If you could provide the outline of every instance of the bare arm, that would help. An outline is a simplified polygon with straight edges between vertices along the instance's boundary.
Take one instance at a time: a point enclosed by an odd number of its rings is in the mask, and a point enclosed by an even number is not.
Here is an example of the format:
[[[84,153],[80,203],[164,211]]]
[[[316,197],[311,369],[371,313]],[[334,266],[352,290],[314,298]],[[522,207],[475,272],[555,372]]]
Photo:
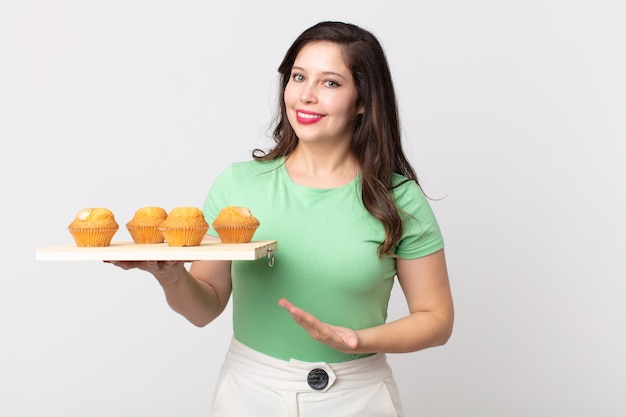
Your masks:
[[[410,352],[445,344],[451,335],[454,318],[453,304],[448,277],[444,251],[440,251],[421,258],[408,260],[397,259],[397,276],[408,304],[409,314],[397,320],[378,326],[357,331],[321,322],[314,316],[300,309],[284,299],[280,300],[279,304],[284,307],[301,326],[307,330],[312,337],[340,351],[351,353],[363,353],[384,352],[393,353]]]
[[[395,353],[415,351],[444,344],[447,342],[452,332],[454,317],[453,305],[446,264],[444,250],[435,253],[422,258],[408,260],[398,259],[397,264],[397,276],[407,301],[409,315],[383,325],[372,328],[357,331],[359,339],[360,350],[372,352],[391,352]]]
[[[168,303],[172,309],[185,317],[193,324],[197,326],[204,326],[212,321],[223,312],[228,302],[232,290],[231,271],[231,261],[194,261],[188,271],[183,261],[157,261],[125,262],[112,261],[112,263],[124,269],[142,269],[152,274],[162,286]]]

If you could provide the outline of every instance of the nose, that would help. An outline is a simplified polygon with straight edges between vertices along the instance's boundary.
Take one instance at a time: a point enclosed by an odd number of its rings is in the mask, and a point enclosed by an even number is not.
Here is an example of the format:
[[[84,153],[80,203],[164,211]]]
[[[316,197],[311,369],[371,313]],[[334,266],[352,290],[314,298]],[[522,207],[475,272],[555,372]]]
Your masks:
[[[302,86],[302,92],[301,90],[300,100],[304,103],[310,104],[311,103],[316,103],[317,101],[317,97],[315,89],[313,85],[308,84]]]

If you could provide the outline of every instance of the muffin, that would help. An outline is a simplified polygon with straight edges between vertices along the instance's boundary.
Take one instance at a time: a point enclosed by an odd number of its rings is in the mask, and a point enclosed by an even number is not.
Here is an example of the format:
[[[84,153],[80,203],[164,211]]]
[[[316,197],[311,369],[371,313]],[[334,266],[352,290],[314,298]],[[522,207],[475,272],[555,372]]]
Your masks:
[[[168,246],[199,246],[204,236],[209,229],[209,225],[205,220],[203,212],[198,207],[178,207],[171,210],[166,219],[159,225],[159,229],[163,234]]]
[[[254,234],[260,223],[258,219],[253,216],[249,208],[237,206],[229,206],[222,209],[212,223],[212,226],[219,236],[223,243],[247,243],[251,241]]]
[[[163,208],[155,206],[151,206],[147,207],[141,207],[135,212],[134,217],[125,225],[130,234],[135,244],[152,244],[163,243],[165,239],[163,233],[159,230],[159,226],[167,217],[167,213]]]
[[[68,229],[75,241],[77,246],[82,247],[100,247],[109,246],[112,239],[119,228],[119,226],[114,217],[114,215],[108,208],[84,208],[78,212],[75,218],[68,227]]]

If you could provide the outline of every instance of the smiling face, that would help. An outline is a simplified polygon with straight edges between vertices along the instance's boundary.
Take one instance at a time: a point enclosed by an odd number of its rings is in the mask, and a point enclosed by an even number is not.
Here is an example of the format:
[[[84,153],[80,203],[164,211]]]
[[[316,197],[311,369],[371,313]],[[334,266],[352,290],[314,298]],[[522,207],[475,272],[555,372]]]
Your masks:
[[[299,52],[292,68],[290,78],[285,88],[284,97],[288,120],[300,140],[306,143],[349,144],[354,131],[356,116],[363,111],[358,105],[358,93],[350,70],[346,65],[339,46],[333,43],[325,42],[315,42],[305,45]]]

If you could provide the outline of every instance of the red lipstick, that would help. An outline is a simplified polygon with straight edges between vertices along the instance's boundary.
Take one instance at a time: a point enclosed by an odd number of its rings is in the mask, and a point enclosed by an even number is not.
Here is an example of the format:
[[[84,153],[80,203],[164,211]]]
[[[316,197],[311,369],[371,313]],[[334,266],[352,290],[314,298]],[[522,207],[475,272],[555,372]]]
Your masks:
[[[296,110],[296,120],[301,124],[305,124],[307,125],[316,123],[320,121],[324,116],[320,114],[312,112],[300,110]]]

